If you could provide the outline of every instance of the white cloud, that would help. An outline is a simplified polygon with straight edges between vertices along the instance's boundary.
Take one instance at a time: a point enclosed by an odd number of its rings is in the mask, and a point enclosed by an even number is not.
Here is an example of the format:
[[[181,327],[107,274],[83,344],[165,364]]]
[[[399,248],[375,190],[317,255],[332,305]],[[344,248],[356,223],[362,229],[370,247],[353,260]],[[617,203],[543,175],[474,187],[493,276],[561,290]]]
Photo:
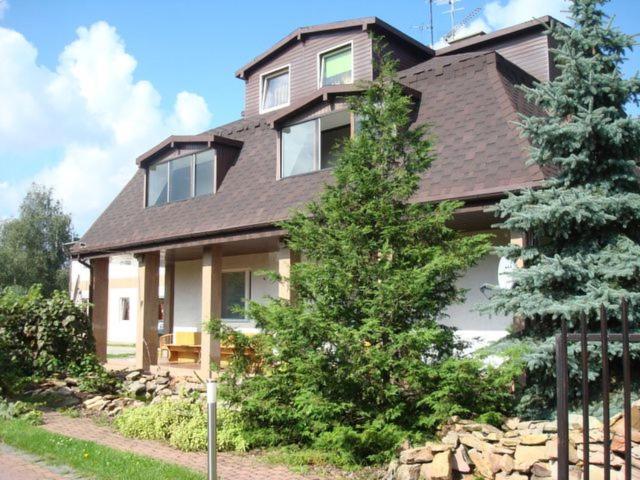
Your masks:
[[[486,33],[524,22],[546,15],[550,15],[565,22],[568,16],[569,0],[493,0],[484,6],[480,17],[473,20],[467,25],[456,32],[455,38],[462,38],[482,31]],[[436,43],[435,48],[441,48],[447,45],[443,38]]]
[[[0,0],[0,19],[2,19],[3,18],[6,11],[9,7],[9,3],[8,0]]]
[[[52,186],[67,210],[72,213],[79,230],[83,231],[116,195],[135,170],[135,157],[169,134],[199,133],[209,127],[212,116],[204,99],[196,94],[184,91],[178,94],[170,113],[163,112],[160,94],[148,80],[135,81],[133,76],[137,62],[126,50],[125,45],[114,28],[105,22],[98,22],[88,27],[79,27],[76,39],[63,49],[55,72],[37,64],[37,50],[23,35],[10,29],[0,28],[0,147],[0,158],[10,158],[12,152],[62,152],[55,163],[39,172],[34,177],[11,183],[0,182],[0,217],[15,213],[21,196],[32,181]]]

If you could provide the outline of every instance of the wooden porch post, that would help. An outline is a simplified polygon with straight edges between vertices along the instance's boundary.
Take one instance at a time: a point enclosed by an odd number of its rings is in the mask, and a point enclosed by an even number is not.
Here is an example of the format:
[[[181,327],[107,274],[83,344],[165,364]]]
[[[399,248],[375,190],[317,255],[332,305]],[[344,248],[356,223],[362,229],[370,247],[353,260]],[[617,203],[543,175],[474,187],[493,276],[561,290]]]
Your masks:
[[[212,319],[220,319],[222,315],[222,251],[220,245],[215,245],[204,248],[202,262],[202,320],[203,324]],[[220,363],[220,341],[216,340],[208,333],[203,329],[201,336],[202,340],[201,347],[201,362],[200,369],[202,378],[210,378],[211,370],[211,362]]]
[[[151,365],[157,365],[158,335],[157,327],[158,323],[159,303],[158,295],[159,285],[159,274],[160,256],[159,252],[150,252],[138,256],[138,285],[139,302],[136,345],[136,368],[148,371]]]
[[[171,260],[167,260],[165,264],[164,291],[164,316],[165,314],[164,323],[164,333],[169,334],[173,333],[174,328],[174,299],[175,277],[175,263]]]
[[[298,262],[300,258],[299,254],[283,246],[278,253],[278,274],[282,277],[278,284],[278,292],[279,298],[288,300],[294,303],[295,299],[295,292],[291,291],[289,279],[291,271],[291,266]]]
[[[109,258],[97,258],[91,260],[90,295],[91,308],[92,328],[95,341],[96,355],[100,362],[106,362],[107,358],[107,340],[108,318],[108,302],[109,280]]]

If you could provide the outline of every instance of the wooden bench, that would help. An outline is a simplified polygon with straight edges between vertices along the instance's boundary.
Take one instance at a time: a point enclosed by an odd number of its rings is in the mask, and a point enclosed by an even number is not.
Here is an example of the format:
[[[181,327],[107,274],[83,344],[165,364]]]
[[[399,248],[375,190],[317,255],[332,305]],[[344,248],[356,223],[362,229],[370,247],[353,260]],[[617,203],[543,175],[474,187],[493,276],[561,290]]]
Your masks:
[[[163,351],[167,352],[167,359],[169,363],[196,363],[200,361],[201,347],[201,332],[176,332],[176,333],[161,336],[159,340],[159,353],[161,359]]]

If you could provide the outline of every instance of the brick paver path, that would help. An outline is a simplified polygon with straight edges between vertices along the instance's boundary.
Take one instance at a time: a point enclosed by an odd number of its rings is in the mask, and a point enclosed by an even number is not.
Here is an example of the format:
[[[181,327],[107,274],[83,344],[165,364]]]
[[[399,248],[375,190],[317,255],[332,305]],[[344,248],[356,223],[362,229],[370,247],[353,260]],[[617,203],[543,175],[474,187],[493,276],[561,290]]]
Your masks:
[[[51,467],[44,464],[34,456],[26,454],[1,443],[0,444],[0,480],[78,480],[82,478],[74,474],[68,468]]]
[[[44,414],[45,424],[41,427],[52,432],[94,442],[111,448],[143,455],[186,467],[199,472],[206,472],[206,454],[202,453],[181,452],[162,442],[147,440],[132,439],[124,437],[114,431],[109,427],[96,425],[90,418],[72,418],[53,412]],[[284,467],[263,464],[251,457],[232,453],[220,452],[218,456],[218,475],[224,480],[320,480],[316,477],[296,474]]]

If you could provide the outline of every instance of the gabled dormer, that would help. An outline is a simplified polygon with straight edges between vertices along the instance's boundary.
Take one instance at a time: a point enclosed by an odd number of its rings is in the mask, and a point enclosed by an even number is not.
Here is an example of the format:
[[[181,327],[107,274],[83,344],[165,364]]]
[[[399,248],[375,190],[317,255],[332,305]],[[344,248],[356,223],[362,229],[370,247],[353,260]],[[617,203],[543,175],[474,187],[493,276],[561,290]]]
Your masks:
[[[238,78],[245,80],[245,117],[272,112],[296,105],[306,98],[331,87],[356,84],[358,80],[372,80],[374,75],[373,62],[372,34],[383,38],[394,56],[398,59],[400,69],[409,68],[434,56],[433,50],[377,18],[365,18],[299,28],[236,72]]]
[[[215,194],[220,187],[226,174],[237,158],[242,142],[217,135],[207,133],[199,135],[171,136],[153,148],[137,158],[137,165],[145,172],[144,207],[152,207]]]

